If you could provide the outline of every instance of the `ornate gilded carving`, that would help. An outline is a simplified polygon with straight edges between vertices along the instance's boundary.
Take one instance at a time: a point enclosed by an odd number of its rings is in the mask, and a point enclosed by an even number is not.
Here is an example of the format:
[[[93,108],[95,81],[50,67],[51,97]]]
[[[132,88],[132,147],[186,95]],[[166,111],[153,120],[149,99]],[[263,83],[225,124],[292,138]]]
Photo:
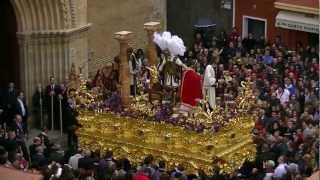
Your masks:
[[[189,116],[187,121],[196,124],[202,124],[206,127],[206,131],[199,133],[189,130],[187,128],[161,122],[148,121],[139,116],[135,118],[121,116],[108,112],[81,111],[80,116],[80,123],[84,126],[77,131],[80,139],[80,146],[85,149],[96,150],[103,152],[107,149],[113,150],[116,158],[121,158],[126,157],[133,162],[137,163],[141,162],[143,158],[150,154],[154,155],[157,160],[166,160],[169,168],[173,168],[178,162],[186,165],[187,169],[196,170],[204,170],[207,174],[211,174],[213,166],[219,166],[225,172],[232,172],[234,169],[239,168],[246,159],[252,160],[255,156],[256,149],[252,138],[251,131],[254,125],[255,117],[249,112],[253,107],[255,100],[250,82],[242,83],[242,89],[240,94],[236,100],[236,109],[238,113],[235,117],[230,117],[230,119],[222,119],[222,117],[226,110],[218,109],[213,112],[206,112],[201,105]],[[147,101],[147,94],[135,98],[132,106],[135,111],[150,114],[154,113],[147,104],[143,103]],[[218,132],[209,129],[216,124],[222,125]],[[203,100],[202,105],[207,103]]]

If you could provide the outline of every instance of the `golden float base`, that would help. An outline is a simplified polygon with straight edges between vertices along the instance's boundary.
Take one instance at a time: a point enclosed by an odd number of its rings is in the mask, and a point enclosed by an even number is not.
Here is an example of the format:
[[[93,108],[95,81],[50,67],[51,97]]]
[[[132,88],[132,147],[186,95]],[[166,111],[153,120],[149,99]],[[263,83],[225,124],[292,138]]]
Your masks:
[[[208,174],[212,174],[212,167],[219,166],[223,172],[230,172],[235,169],[240,167],[246,159],[252,160],[255,157],[256,149],[252,139],[251,131],[254,125],[253,117],[249,116],[243,116],[236,120],[237,122],[231,123],[217,132],[203,133],[198,133],[179,127],[167,124],[138,119],[122,117],[116,114],[108,113],[80,112],[80,123],[84,126],[77,131],[80,147],[84,149],[98,150],[102,153],[106,150],[112,150],[114,154],[115,158],[127,158],[134,163],[140,163],[147,155],[152,154],[156,160],[166,160],[169,169],[180,163],[184,164],[187,170],[202,170]]]

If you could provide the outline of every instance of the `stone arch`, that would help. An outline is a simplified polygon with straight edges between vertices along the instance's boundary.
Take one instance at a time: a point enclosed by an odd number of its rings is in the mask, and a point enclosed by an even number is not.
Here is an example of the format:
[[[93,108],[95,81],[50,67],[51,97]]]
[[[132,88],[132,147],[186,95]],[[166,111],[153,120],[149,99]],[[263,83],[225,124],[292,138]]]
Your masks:
[[[21,78],[21,86],[29,101],[35,89],[37,83],[41,83],[43,86],[48,83],[49,77],[53,75],[58,82],[63,82],[73,62],[76,66],[83,66],[87,60],[87,32],[90,26],[90,24],[86,22],[86,16],[87,0],[10,0],[15,12],[18,29],[17,35],[19,44],[19,50]],[[80,17],[84,17],[85,21],[81,21],[74,23]],[[86,76],[86,68],[82,67],[84,75]],[[77,10],[81,8],[85,10]]]
[[[74,1],[72,0],[10,0],[15,10],[17,17],[18,28],[18,32],[32,31],[55,30],[62,29],[66,29],[70,28],[71,11],[71,7],[76,8],[70,5],[69,1]]]

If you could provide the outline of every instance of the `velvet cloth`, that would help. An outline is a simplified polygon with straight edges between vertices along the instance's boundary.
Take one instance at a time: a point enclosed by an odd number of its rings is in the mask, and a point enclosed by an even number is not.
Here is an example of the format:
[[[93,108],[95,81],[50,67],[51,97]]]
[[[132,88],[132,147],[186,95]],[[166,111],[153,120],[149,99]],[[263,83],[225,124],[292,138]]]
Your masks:
[[[193,107],[197,105],[197,100],[202,99],[201,81],[202,79],[201,75],[196,72],[192,69],[188,69],[183,72],[183,74],[181,86],[181,92],[180,96],[182,104],[186,106]]]

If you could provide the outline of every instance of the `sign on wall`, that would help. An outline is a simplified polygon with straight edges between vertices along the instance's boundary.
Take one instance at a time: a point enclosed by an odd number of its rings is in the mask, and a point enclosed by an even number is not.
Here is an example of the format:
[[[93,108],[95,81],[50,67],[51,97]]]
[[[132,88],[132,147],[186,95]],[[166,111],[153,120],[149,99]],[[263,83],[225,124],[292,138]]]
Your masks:
[[[275,26],[278,27],[300,31],[308,32],[311,33],[315,33],[319,34],[319,25],[318,20],[317,18],[305,17],[303,15],[284,12],[280,11],[277,16],[276,18],[276,22]]]

